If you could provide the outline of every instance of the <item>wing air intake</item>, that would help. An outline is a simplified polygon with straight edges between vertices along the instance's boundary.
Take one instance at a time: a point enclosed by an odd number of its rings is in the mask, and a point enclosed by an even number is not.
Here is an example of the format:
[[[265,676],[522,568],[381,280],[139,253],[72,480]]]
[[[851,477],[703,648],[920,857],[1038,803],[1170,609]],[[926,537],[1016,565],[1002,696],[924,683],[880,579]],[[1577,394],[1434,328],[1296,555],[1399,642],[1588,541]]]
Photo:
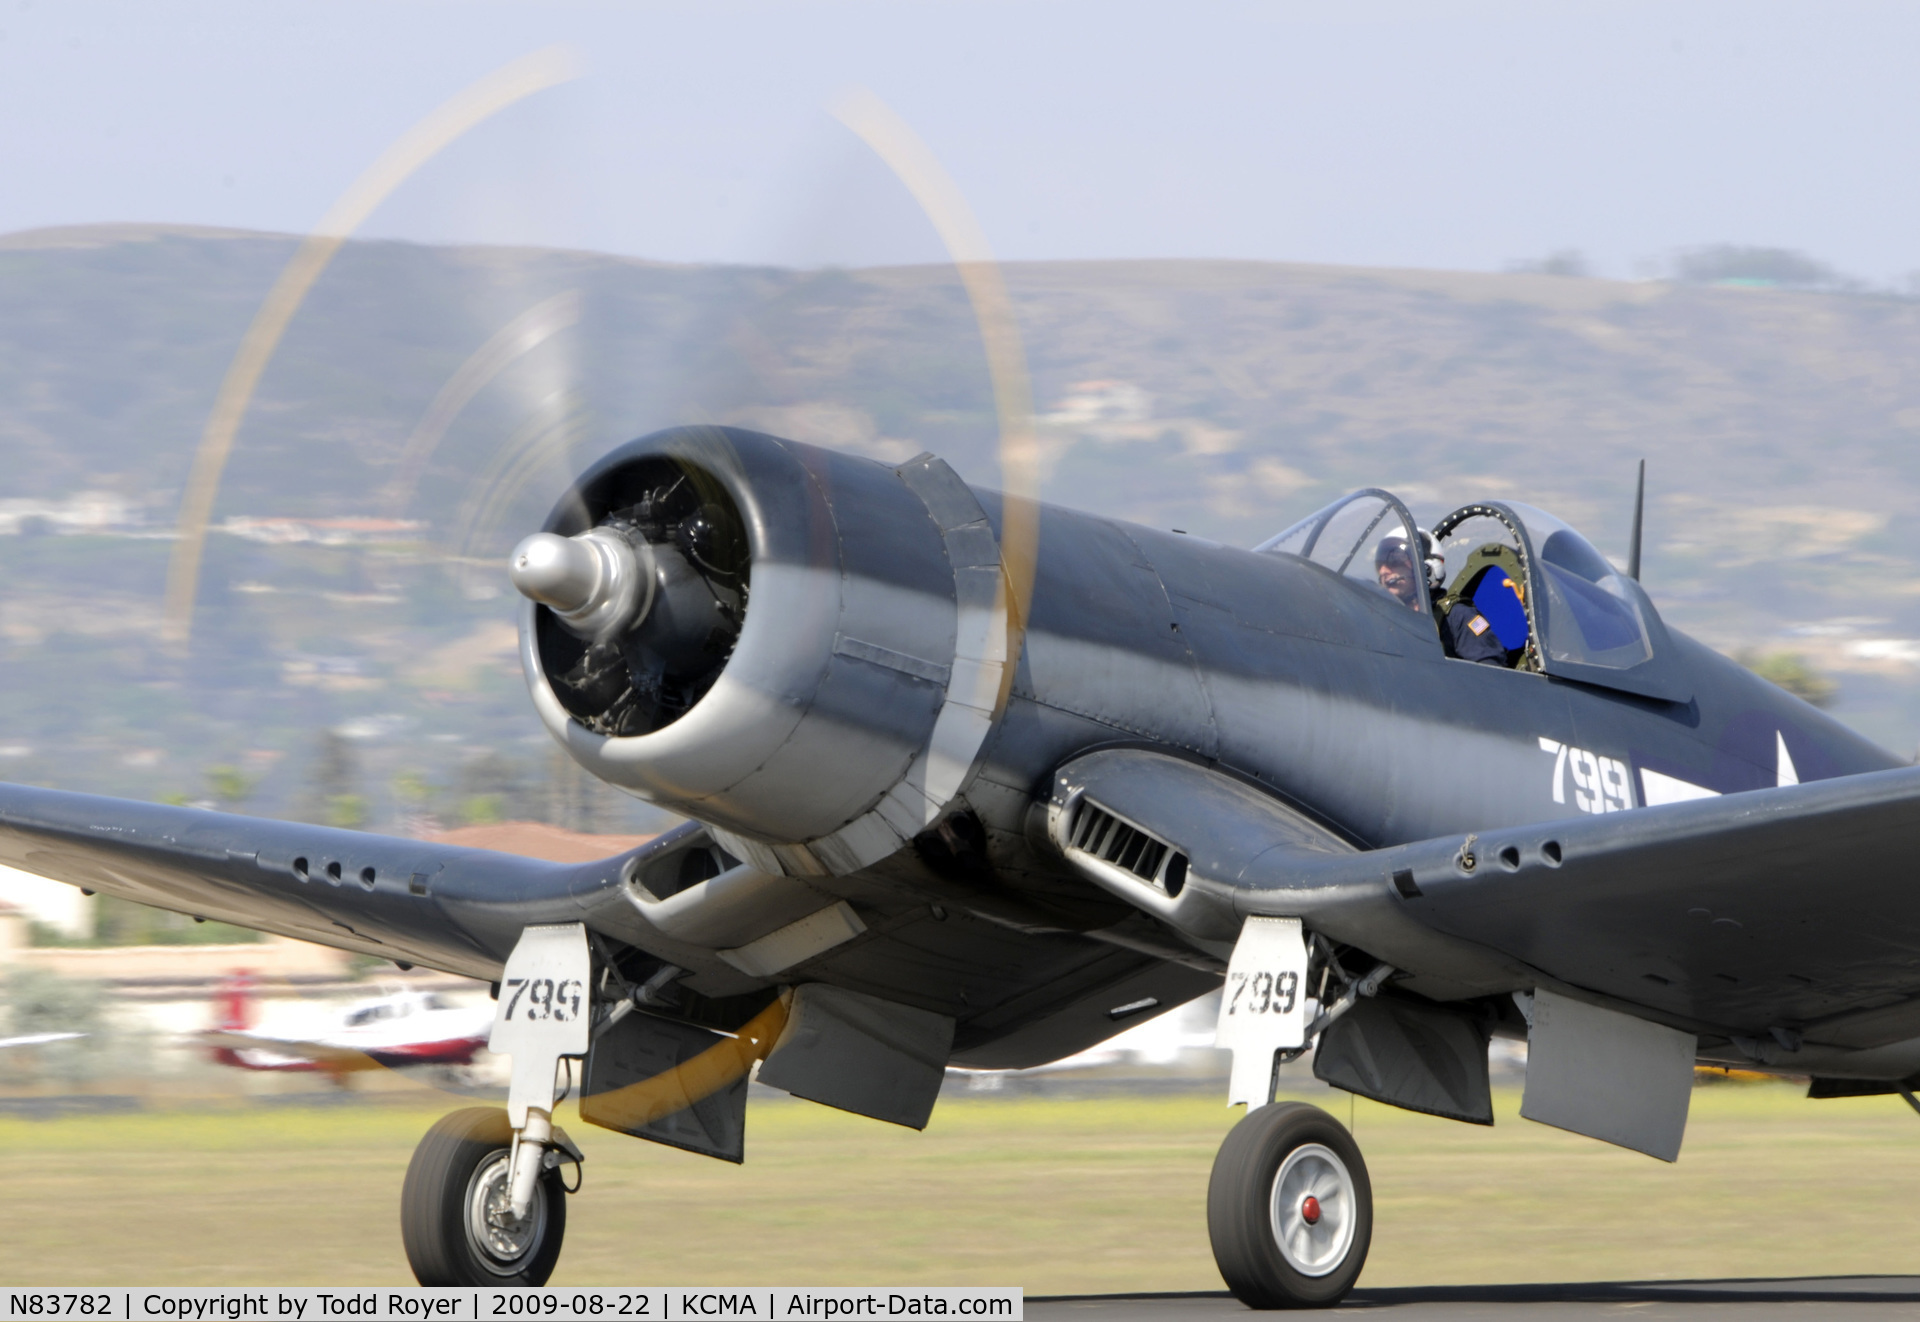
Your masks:
[[[1177,896],[1186,880],[1187,857],[1161,839],[1123,819],[1089,799],[1081,799],[1069,838],[1069,849],[1125,871],[1170,897]]]

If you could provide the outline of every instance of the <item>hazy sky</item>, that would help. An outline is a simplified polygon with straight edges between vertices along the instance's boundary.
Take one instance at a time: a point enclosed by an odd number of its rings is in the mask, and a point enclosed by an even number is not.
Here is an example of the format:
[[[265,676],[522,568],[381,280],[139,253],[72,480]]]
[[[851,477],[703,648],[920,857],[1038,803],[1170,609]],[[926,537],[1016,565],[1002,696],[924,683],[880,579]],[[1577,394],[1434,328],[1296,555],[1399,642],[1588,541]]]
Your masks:
[[[848,85],[872,88],[922,134],[969,197],[998,253],[1009,258],[1222,257],[1484,269],[1566,248],[1585,250],[1603,273],[1628,275],[1684,246],[1726,241],[1801,248],[1847,271],[1884,281],[1920,268],[1919,6],[1911,3],[1342,3],[1338,4],[910,3],[483,4],[479,3],[92,3],[87,0],[0,0],[0,231],[72,222],[139,220],[305,230],[392,139],[441,101],[495,66],[552,42],[572,43],[583,56],[583,78],[509,109],[422,170],[372,218],[364,233],[432,241],[481,240],[576,246],[666,259],[864,263],[938,258],[938,242],[896,183],[824,109]]]

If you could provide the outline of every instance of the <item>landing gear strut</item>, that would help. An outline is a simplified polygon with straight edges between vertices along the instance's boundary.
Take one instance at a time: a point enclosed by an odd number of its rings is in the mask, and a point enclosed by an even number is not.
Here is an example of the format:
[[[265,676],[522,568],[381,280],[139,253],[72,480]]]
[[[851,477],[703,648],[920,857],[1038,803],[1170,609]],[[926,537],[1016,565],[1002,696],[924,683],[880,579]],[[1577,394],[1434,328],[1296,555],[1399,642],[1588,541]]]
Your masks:
[[[505,1112],[488,1108],[467,1108],[436,1121],[416,1150],[405,1177],[402,1196],[402,1236],[408,1260],[420,1284],[432,1286],[541,1286],[548,1280],[561,1252],[566,1220],[566,1190],[558,1164],[540,1166],[524,1216],[513,1215],[510,1182],[514,1135]]]
[[[1218,1268],[1232,1292],[1252,1309],[1332,1307],[1349,1291],[1365,1263],[1372,1231],[1372,1198],[1369,1178],[1358,1148],[1348,1132],[1326,1112],[1302,1103],[1276,1103],[1252,1110],[1229,1134],[1216,1157],[1208,1192],[1209,1235]]]
[[[558,1260],[564,1232],[566,1188],[557,1167],[567,1161],[579,1166],[581,1154],[552,1123],[560,1061],[585,1056],[591,1043],[591,959],[584,925],[578,923],[524,927],[497,985],[497,1008],[488,1048],[513,1058],[506,1112],[471,1107],[436,1122],[416,1150],[402,1190],[402,1232],[407,1255],[420,1284],[435,1286],[542,1285]]]

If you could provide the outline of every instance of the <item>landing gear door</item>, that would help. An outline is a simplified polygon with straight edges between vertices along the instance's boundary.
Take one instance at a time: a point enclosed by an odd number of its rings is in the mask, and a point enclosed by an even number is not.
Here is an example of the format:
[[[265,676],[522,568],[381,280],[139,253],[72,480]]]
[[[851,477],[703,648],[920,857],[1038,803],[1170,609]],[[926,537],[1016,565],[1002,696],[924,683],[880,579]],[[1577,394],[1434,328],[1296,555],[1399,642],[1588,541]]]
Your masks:
[[[1252,1111],[1272,1101],[1276,1052],[1300,1049],[1306,1044],[1308,952],[1300,920],[1289,918],[1248,917],[1231,956],[1216,1032],[1216,1046],[1234,1052],[1228,1105],[1246,1104]]]
[[[560,1057],[585,1055],[590,1043],[590,1000],[591,958],[583,924],[527,926],[505,965],[488,1049],[513,1057],[508,1104],[509,1119],[515,1131],[524,1127],[529,1104],[546,1113],[553,1105],[555,1075]]]

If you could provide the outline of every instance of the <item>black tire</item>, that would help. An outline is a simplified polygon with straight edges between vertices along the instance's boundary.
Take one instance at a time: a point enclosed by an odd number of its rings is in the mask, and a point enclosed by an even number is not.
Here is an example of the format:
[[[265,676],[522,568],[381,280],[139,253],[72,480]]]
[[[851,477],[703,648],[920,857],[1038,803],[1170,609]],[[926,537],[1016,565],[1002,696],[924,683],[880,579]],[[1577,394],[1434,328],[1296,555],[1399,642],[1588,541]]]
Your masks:
[[[1229,1132],[1216,1157],[1208,1190],[1208,1226],[1216,1263],[1229,1289],[1253,1309],[1333,1307],[1348,1293],[1364,1266],[1372,1230],[1372,1189],[1359,1149],[1345,1128],[1324,1111],[1302,1103],[1276,1103],[1254,1110]],[[1277,1180],[1287,1165],[1286,1208]]]
[[[565,1185],[557,1168],[543,1172],[528,1219],[530,1229],[523,1233],[497,1231],[490,1247],[473,1221],[484,1186],[504,1179],[503,1167],[511,1150],[512,1133],[505,1111],[488,1108],[468,1108],[448,1114],[433,1125],[415,1150],[402,1187],[401,1233],[409,1262],[421,1286],[541,1286],[549,1279],[561,1251],[566,1221]]]

